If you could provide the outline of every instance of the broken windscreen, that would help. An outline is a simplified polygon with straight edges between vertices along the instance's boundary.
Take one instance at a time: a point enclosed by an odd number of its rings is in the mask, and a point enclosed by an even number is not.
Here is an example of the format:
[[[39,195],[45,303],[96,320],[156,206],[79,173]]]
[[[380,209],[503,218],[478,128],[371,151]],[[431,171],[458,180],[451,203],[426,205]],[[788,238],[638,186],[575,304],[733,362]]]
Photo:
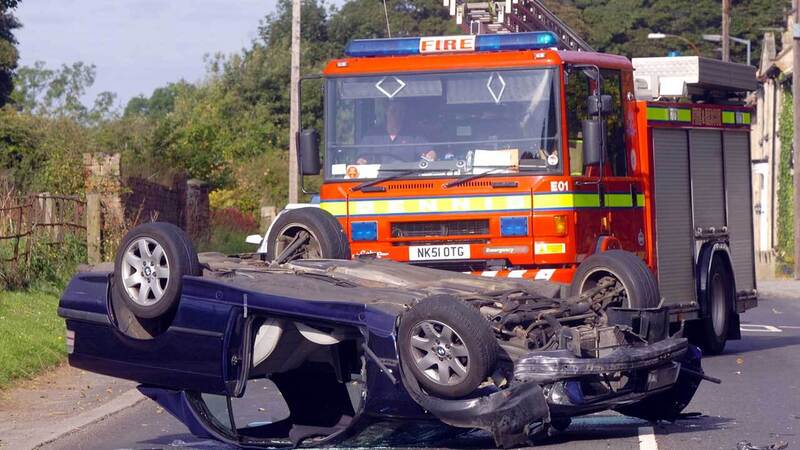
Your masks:
[[[327,83],[326,125],[327,146],[326,179],[368,179],[414,169],[420,175],[467,175],[484,173],[551,172],[561,170],[557,70],[547,69],[490,71],[429,74],[403,74],[329,79]]]

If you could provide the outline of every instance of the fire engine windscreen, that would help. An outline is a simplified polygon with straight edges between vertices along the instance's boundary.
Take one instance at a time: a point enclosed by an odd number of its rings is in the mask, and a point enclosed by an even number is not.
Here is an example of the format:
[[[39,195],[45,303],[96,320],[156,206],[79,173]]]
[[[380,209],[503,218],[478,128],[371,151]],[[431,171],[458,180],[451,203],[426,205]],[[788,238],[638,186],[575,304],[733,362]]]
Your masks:
[[[394,175],[405,172],[412,176],[458,176],[488,173],[501,175],[523,172],[545,173],[561,171],[560,125],[558,72],[553,68],[544,69],[385,75],[341,78],[332,78],[327,81],[326,126],[326,178],[330,180],[343,179],[368,179]]]

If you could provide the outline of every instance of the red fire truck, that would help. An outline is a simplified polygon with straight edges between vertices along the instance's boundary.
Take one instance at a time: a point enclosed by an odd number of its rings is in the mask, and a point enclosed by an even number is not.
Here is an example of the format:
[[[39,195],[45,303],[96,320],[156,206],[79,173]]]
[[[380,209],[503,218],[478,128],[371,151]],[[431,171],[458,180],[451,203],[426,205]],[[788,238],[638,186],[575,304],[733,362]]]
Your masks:
[[[624,284],[628,307],[670,307],[673,332],[686,331],[709,352],[721,352],[727,339],[739,339],[739,314],[757,304],[753,257],[749,135],[751,112],[738,100],[756,84],[750,67],[697,57],[630,59],[621,56],[557,49],[559,37],[549,31],[506,34],[360,40],[349,43],[345,58],[330,61],[324,72],[325,106],[324,161],[321,165],[317,131],[305,130],[299,137],[302,174],[324,174],[324,184],[312,203],[286,206],[261,241],[260,251],[270,259],[376,257],[485,276],[547,280],[563,284],[562,296],[583,292],[610,278]],[[643,275],[633,270],[632,258],[644,260],[659,282],[660,296],[648,296]]]

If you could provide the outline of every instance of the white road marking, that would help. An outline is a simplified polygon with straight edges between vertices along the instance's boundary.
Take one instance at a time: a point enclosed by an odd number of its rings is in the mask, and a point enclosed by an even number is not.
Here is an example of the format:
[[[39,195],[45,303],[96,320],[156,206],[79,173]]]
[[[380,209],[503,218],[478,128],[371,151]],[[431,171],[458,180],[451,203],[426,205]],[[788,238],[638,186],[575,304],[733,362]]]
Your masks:
[[[800,329],[800,326],[785,326],[781,325],[783,326],[779,326],[779,328],[784,329]]]
[[[498,272],[499,271],[483,271],[481,275],[484,277],[496,277]]]
[[[774,333],[779,333],[783,331],[779,328],[771,325],[744,324],[741,324],[739,329],[743,332],[751,332]]]
[[[655,436],[653,427],[638,427],[639,441],[639,446],[640,450],[658,450],[658,445]]]
[[[527,270],[513,270],[509,273],[508,278],[523,278],[524,276],[527,272]]]

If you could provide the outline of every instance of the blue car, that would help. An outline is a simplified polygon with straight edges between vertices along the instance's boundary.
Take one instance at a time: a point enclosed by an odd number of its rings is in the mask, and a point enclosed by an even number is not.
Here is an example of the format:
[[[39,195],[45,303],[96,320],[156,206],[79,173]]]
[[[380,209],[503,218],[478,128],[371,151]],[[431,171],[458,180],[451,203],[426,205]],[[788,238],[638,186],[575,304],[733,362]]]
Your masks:
[[[609,409],[649,420],[674,420],[691,399],[704,376],[700,363],[700,352],[683,338],[670,334],[667,310],[642,306],[614,279],[600,279],[593,288],[579,296],[563,296],[559,285],[546,282],[484,278],[375,259],[268,262],[255,255],[197,254],[191,242],[179,228],[161,222],[138,226],[124,237],[113,265],[97,266],[74,276],[60,299],[59,314],[66,320],[69,363],[76,368],[140,382],[140,390],[184,423],[194,435],[248,448],[311,446],[360,442],[380,423],[422,423],[448,430],[487,430],[499,448],[521,445],[568,426],[572,417]],[[284,416],[261,420],[238,420],[236,401],[268,384],[284,406]],[[642,286],[657,289],[650,278]],[[646,269],[630,273],[650,274]],[[260,410],[273,408],[265,402]]]

